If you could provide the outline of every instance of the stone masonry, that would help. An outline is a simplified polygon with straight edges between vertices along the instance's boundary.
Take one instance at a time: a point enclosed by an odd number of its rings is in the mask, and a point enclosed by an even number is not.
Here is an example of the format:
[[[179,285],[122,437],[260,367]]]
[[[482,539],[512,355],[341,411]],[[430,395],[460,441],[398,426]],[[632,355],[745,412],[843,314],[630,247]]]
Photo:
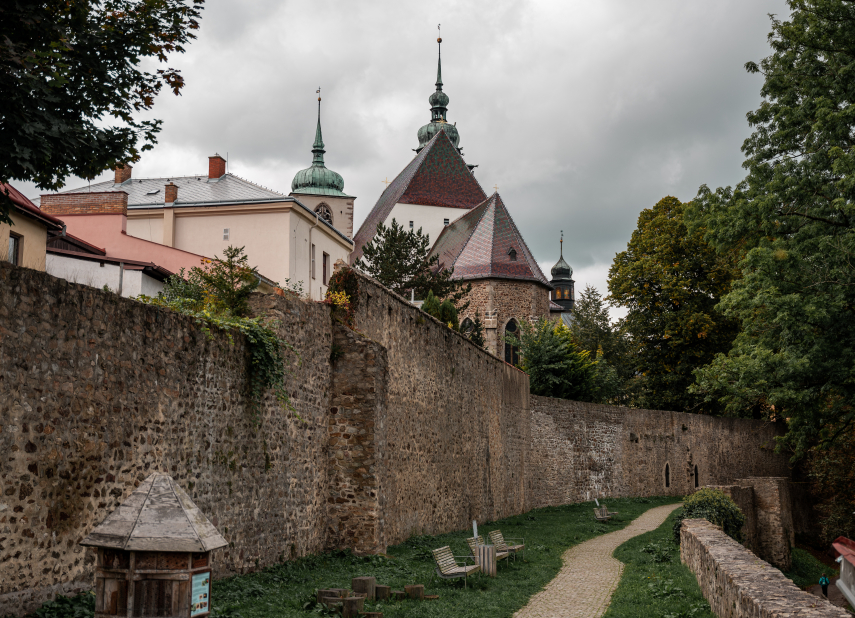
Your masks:
[[[799,589],[777,569],[759,558],[722,532],[720,528],[702,519],[684,520],[681,530],[680,559],[696,576],[703,595],[710,604],[713,612],[720,618],[787,618],[791,617],[808,618],[852,618],[846,610],[831,605],[827,600]]]

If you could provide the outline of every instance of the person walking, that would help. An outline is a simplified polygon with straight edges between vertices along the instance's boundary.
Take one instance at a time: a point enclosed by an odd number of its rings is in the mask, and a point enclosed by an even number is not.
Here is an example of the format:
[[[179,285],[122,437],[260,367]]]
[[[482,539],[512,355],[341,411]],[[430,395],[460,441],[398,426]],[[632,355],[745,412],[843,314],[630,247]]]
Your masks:
[[[819,583],[821,586],[823,594],[828,599],[828,592],[829,580],[825,573],[822,574],[819,580]]]

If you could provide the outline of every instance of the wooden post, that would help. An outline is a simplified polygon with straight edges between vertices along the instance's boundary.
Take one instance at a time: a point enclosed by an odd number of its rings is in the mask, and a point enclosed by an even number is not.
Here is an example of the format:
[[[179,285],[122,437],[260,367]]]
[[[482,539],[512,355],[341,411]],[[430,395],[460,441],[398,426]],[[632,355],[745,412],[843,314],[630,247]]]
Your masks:
[[[383,585],[375,585],[375,596],[376,600],[384,600],[389,598],[391,593],[391,587]]]
[[[357,577],[352,579],[352,588],[354,592],[365,594],[368,599],[373,600],[375,599],[376,587],[376,577]]]
[[[392,594],[395,600],[402,600],[406,598],[407,594],[405,591],[392,591]]]
[[[410,599],[423,600],[424,596],[424,585],[409,585],[405,586],[405,590]]]
[[[134,574],[136,562],[136,552],[130,551],[129,566],[127,577],[128,579],[127,604],[127,618],[133,618],[134,602],[134,591],[135,585],[134,578]]]
[[[357,596],[353,597],[347,597],[343,599],[342,618],[357,618],[364,605],[365,597],[361,596]]]

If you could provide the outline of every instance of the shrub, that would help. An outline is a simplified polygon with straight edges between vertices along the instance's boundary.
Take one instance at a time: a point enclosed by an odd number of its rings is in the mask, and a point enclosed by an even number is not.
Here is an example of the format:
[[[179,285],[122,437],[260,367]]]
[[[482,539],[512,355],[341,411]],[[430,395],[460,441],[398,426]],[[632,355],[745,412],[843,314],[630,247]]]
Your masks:
[[[745,522],[745,517],[734,501],[720,490],[704,488],[685,498],[683,507],[677,514],[674,529],[675,542],[680,543],[680,528],[684,519],[702,518],[721,527],[726,534],[738,542],[742,542],[741,530]]]

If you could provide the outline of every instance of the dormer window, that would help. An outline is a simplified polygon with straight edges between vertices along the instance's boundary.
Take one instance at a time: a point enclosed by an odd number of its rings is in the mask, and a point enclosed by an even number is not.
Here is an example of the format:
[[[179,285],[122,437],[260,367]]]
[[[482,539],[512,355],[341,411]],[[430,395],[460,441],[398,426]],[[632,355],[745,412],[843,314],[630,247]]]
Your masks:
[[[517,254],[516,250],[512,247],[508,250],[508,254],[510,261],[517,261]]]
[[[146,192],[146,195],[157,195],[155,194],[159,193],[159,189],[156,189]]]

